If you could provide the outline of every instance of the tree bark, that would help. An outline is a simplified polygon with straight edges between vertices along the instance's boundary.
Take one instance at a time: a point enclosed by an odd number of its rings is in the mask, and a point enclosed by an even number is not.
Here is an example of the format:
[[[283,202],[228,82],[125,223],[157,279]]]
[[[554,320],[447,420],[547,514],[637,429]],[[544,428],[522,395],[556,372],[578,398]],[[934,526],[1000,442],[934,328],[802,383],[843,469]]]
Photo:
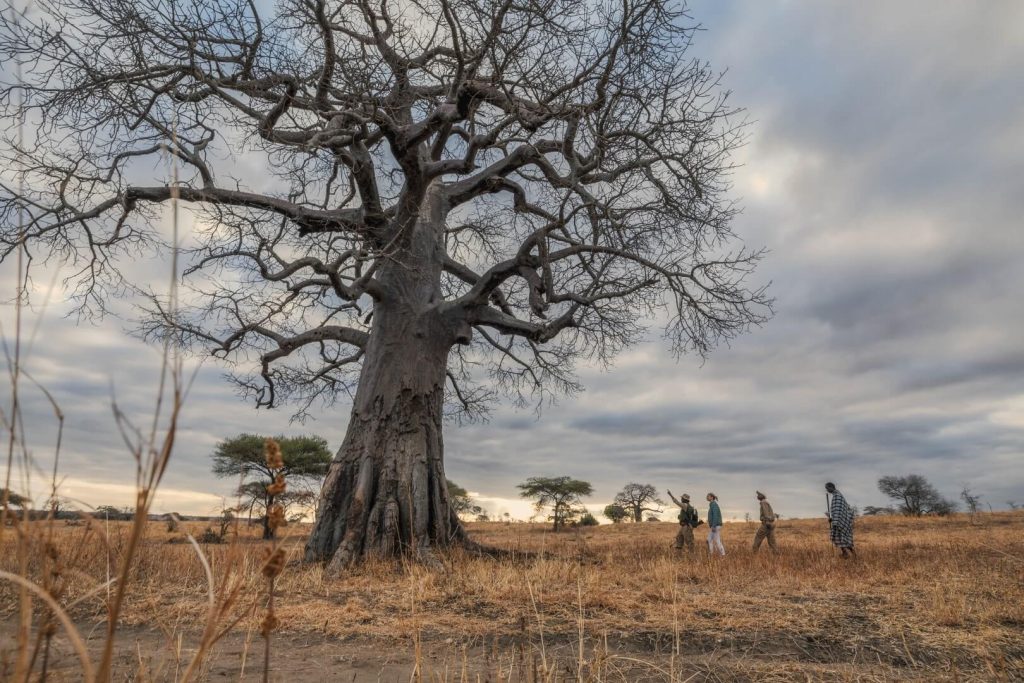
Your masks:
[[[409,235],[378,275],[386,293],[375,304],[372,324],[346,437],[329,469],[319,499],[316,520],[304,553],[308,561],[326,561],[334,572],[370,556],[395,557],[405,554],[429,563],[436,562],[435,549],[465,541],[465,532],[449,501],[443,464],[442,416],[448,353],[454,342],[468,342],[469,326],[444,311],[439,279],[443,262],[442,222],[428,192],[423,209],[408,230]]]
[[[271,506],[274,504],[274,496],[265,496],[264,501],[264,514],[262,520],[262,536],[263,540],[272,540],[274,537],[274,532],[271,528],[269,522],[269,518]]]

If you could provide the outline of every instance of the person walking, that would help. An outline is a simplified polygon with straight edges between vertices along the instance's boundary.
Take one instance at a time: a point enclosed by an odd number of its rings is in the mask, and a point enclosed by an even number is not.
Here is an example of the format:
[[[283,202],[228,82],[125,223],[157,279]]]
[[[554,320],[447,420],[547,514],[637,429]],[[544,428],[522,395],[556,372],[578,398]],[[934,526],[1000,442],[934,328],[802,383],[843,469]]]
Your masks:
[[[759,502],[760,510],[760,517],[761,525],[757,531],[753,543],[753,552],[757,553],[763,541],[767,539],[769,548],[773,552],[777,551],[775,536],[775,528],[776,516],[764,493],[756,491],[756,496]]]
[[[725,549],[721,539],[721,530],[723,523],[722,514],[718,503],[718,499],[716,495],[712,493],[707,493],[707,500],[709,503],[708,518],[709,532],[707,539],[709,552],[709,556],[714,556],[716,549],[724,558],[725,554]]]
[[[826,491],[827,513],[830,524],[830,540],[841,552],[843,558],[855,557],[853,531],[854,517],[852,509],[834,483],[828,482],[825,486]]]
[[[682,494],[681,499],[676,499],[669,489],[667,492],[673,503],[680,507],[680,512],[678,517],[680,528],[675,539],[673,547],[678,550],[683,548],[692,554],[695,547],[693,529],[697,527],[700,523],[696,508],[690,504],[690,498],[689,494]]]

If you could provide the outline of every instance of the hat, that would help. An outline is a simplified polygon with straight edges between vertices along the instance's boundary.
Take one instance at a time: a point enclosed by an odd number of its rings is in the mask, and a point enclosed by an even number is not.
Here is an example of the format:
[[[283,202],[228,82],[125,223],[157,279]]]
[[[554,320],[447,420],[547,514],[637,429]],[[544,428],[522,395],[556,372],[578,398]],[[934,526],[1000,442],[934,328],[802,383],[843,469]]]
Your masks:
[[[763,493],[759,491],[755,491],[756,496],[760,498],[766,498],[766,495]]]
[[[681,499],[681,500],[685,502],[689,502],[690,501],[690,497],[689,494],[682,494]]]

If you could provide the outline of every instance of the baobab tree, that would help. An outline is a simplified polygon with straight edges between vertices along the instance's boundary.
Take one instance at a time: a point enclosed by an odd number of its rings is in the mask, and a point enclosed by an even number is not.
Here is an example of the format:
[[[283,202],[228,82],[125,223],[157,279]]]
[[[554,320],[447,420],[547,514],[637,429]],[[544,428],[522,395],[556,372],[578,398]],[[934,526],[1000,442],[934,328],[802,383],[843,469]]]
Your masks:
[[[621,491],[615,496],[614,503],[628,510],[634,522],[643,522],[645,512],[658,513],[663,512],[664,501],[660,499],[654,486],[649,484],[641,484],[632,482],[625,485]]]
[[[605,362],[646,334],[645,320],[657,318],[673,354],[700,353],[766,319],[771,304],[762,288],[746,282],[761,254],[735,244],[730,222],[738,209],[728,195],[732,151],[742,138],[743,124],[711,67],[687,54],[695,29],[681,2],[542,0],[282,0],[268,16],[252,0],[50,0],[18,22],[8,13],[0,27],[0,56],[6,65],[0,97],[6,119],[31,122],[30,140],[5,136],[1,207],[4,255],[24,244],[29,253],[56,256],[77,266],[69,284],[84,313],[101,313],[109,296],[131,284],[120,264],[162,244],[159,205],[189,206],[197,222],[178,256],[185,263],[176,306],[151,294],[142,333],[203,351],[229,362],[237,387],[260,408],[292,401],[300,415],[315,403],[352,398],[347,433],[326,477],[305,556],[340,568],[371,554],[407,554],[430,562],[437,547],[468,541],[448,498],[442,456],[443,417],[481,418],[492,395],[503,391],[520,403],[578,390],[573,361]]]

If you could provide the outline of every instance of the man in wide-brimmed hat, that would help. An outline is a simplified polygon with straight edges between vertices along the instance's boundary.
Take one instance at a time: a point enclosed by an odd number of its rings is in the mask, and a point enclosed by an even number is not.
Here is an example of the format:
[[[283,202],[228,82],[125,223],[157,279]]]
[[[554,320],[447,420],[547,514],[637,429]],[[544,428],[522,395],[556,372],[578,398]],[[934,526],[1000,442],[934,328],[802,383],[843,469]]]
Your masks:
[[[760,517],[761,525],[757,531],[753,543],[753,551],[757,553],[763,541],[767,539],[769,547],[774,553],[776,551],[775,528],[776,516],[764,493],[756,491],[756,496],[759,502],[760,508]]]
[[[677,499],[669,490],[668,494],[673,502],[680,507],[680,512],[678,517],[680,528],[677,534],[673,547],[676,549],[685,549],[691,553],[695,547],[693,529],[700,524],[699,518],[696,509],[690,503],[690,498],[689,494],[682,494],[681,499]]]

